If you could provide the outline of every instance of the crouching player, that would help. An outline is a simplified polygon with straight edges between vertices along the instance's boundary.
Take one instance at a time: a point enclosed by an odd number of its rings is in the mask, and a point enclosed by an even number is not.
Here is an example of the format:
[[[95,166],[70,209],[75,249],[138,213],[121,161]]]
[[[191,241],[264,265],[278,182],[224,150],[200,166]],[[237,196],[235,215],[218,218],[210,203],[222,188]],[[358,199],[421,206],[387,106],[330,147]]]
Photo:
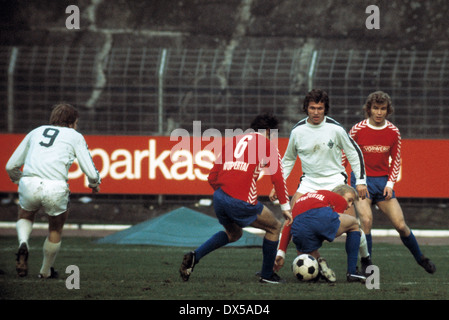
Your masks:
[[[339,185],[331,191],[325,190],[321,190],[307,193],[297,199],[292,209],[293,224],[289,226],[285,225],[283,228],[279,247],[275,263],[275,271],[278,271],[284,264],[287,247],[291,239],[296,247],[298,254],[309,254],[316,258],[320,267],[320,273],[327,281],[332,282],[336,281],[335,273],[328,266],[326,261],[320,257],[318,249],[321,247],[324,240],[331,242],[337,237],[344,233],[348,234],[345,246],[347,257],[347,282],[365,282],[366,277],[358,273],[357,269],[358,254],[361,235],[358,222],[355,217],[344,213],[354,202],[358,197],[357,191],[349,185]]]

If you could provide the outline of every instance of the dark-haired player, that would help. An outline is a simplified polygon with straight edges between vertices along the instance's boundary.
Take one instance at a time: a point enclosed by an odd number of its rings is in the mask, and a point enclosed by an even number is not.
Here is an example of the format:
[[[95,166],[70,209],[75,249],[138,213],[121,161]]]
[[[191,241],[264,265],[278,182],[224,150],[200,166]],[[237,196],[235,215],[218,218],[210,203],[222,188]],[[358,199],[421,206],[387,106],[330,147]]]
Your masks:
[[[300,179],[298,188],[292,199],[292,207],[298,198],[306,193],[321,190],[331,190],[340,185],[348,183],[348,177],[343,162],[343,151],[346,156],[355,174],[355,188],[361,200],[367,196],[368,190],[366,184],[365,167],[362,152],[340,123],[327,116],[330,108],[329,96],[324,90],[314,89],[307,93],[303,101],[302,110],[307,116],[296,124],[292,129],[286,151],[282,160],[284,168],[284,175],[286,180],[293,168],[298,157],[299,157],[303,174]],[[364,234],[362,231],[360,253],[365,268],[371,264]],[[275,190],[271,190],[270,197],[272,201],[276,199]],[[322,268],[327,268],[323,258]]]
[[[219,222],[226,229],[215,234],[195,250],[184,255],[180,270],[180,274],[184,282],[188,280],[196,264],[207,254],[231,242],[237,241],[242,235],[242,228],[249,226],[261,229],[266,231],[262,248],[263,255],[262,268],[260,274],[260,281],[266,283],[278,283],[282,280],[273,270],[280,233],[282,225],[270,209],[257,200],[257,180],[261,172],[265,168],[270,176],[275,189],[278,195],[282,213],[288,224],[292,221],[288,194],[286,184],[283,176],[281,159],[276,145],[269,140],[272,131],[277,129],[278,120],[270,114],[264,114],[256,117],[250,127],[255,131],[233,137],[223,148],[208,176],[208,181],[214,190],[213,199],[213,205]]]

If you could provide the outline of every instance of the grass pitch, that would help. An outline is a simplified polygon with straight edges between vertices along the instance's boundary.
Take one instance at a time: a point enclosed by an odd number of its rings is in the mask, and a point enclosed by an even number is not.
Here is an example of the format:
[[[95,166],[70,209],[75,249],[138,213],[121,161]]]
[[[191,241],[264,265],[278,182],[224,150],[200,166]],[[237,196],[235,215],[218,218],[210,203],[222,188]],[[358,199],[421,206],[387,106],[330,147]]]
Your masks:
[[[286,264],[279,274],[288,282],[281,285],[260,284],[255,274],[261,266],[262,256],[261,248],[222,248],[206,256],[196,266],[188,282],[182,282],[178,272],[184,253],[194,248],[189,248],[137,245],[113,245],[97,244],[91,238],[63,238],[61,250],[56,261],[55,268],[59,273],[59,278],[44,280],[36,278],[41,266],[43,237],[32,237],[30,242],[29,273],[27,277],[19,278],[15,271],[15,254],[17,250],[17,241],[15,237],[0,237],[0,268],[3,272],[0,276],[0,298],[7,300],[159,300],[193,301],[220,300],[236,301],[249,300],[268,301],[293,300],[449,300],[449,280],[445,263],[449,254],[449,246],[422,246],[422,251],[433,260],[437,267],[437,272],[432,275],[428,274],[418,265],[405,247],[401,245],[374,243],[374,253],[373,262],[380,268],[379,289],[368,289],[363,283],[346,283],[346,255],[343,243],[325,243],[320,252],[337,274],[337,284],[331,285],[324,282],[312,283],[302,283],[295,279],[291,271],[290,265],[296,254],[292,245],[288,250]],[[74,264],[79,270],[79,289],[68,289],[66,285],[73,273],[66,273],[66,267]]]

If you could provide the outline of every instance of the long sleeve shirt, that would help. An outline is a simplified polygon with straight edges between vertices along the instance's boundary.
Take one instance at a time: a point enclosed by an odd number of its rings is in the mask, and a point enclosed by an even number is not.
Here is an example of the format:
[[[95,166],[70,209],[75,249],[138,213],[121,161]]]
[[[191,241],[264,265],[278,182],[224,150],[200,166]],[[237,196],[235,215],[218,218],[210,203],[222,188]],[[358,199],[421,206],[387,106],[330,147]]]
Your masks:
[[[369,124],[369,118],[354,125],[350,131],[349,134],[359,146],[362,151],[365,162],[367,176],[388,176],[387,186],[393,188],[394,184],[398,180],[401,162],[401,136],[398,128],[387,120],[384,126],[380,127],[373,126]]]
[[[45,125],[37,128],[28,133],[16,149],[8,161],[6,166],[6,170],[12,181],[17,182],[23,176],[35,176],[43,179],[68,181],[68,171],[74,160],[77,159],[81,169],[86,175],[89,183],[89,187],[96,187],[102,182],[99,173],[95,167],[83,136],[73,128]],[[20,170],[23,165],[23,171]]]
[[[342,163],[343,150],[357,178],[356,184],[366,184],[365,167],[363,156],[359,147],[339,123],[329,117],[325,117],[322,123],[318,125],[313,125],[308,122],[306,118],[298,122],[292,130],[287,148],[283,158],[284,171],[285,179],[289,176],[298,156],[300,159],[303,173],[308,176],[312,177],[323,177],[335,175],[346,171]]]
[[[245,201],[251,204],[257,203],[257,181],[263,168],[266,168],[276,191],[282,210],[289,210],[290,208],[287,186],[283,174],[282,162],[277,147],[268,139],[260,133],[251,133],[233,137],[229,142],[224,145],[221,152],[209,174],[208,181],[214,190],[220,188],[231,197]]]

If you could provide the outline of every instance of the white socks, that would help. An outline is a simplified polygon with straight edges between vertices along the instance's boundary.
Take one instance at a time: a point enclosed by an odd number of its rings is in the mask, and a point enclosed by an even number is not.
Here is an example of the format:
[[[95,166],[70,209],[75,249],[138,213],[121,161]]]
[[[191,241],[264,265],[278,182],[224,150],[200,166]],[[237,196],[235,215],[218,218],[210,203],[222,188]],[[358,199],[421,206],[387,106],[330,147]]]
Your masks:
[[[61,241],[57,243],[53,243],[49,241],[47,237],[44,243],[43,248],[43,261],[42,266],[40,270],[40,274],[45,278],[50,276],[51,275],[51,271],[50,269],[53,265],[55,261],[57,253],[59,252],[61,245]]]
[[[40,273],[43,277],[48,277],[52,274],[50,269],[54,263],[61,246],[61,241],[58,243],[53,243],[49,241],[47,236],[45,240],[43,247],[43,261]],[[28,243],[32,230],[33,224],[34,223],[27,219],[19,219],[16,224],[17,236],[18,236],[19,246],[23,243],[26,243],[28,249],[29,248]]]
[[[26,243],[28,249],[28,242],[31,232],[32,232],[33,222],[27,219],[19,219],[16,224],[17,236],[18,236],[19,246],[23,243]]]
[[[369,257],[369,253],[367,245],[366,237],[364,231],[360,229],[361,236],[360,241],[359,253],[360,257],[364,258]]]

